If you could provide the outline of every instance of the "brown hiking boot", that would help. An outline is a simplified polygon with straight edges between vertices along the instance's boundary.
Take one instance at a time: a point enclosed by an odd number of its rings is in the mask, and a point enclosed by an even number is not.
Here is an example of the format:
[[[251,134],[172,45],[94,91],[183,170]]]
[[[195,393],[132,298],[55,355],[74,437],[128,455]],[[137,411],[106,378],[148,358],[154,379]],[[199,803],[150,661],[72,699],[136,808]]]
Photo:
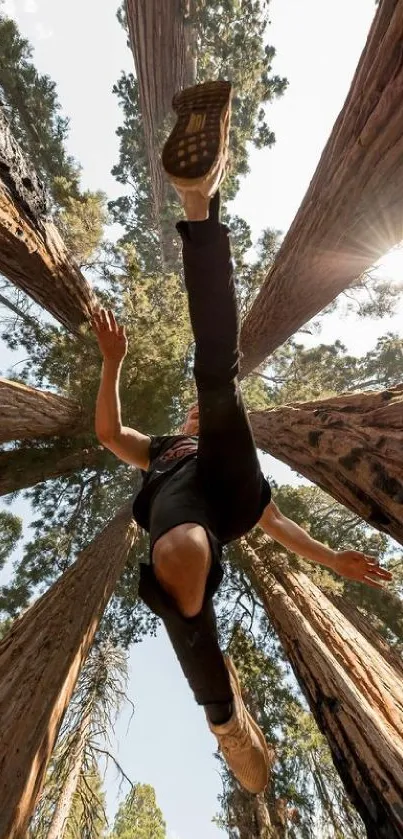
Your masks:
[[[270,769],[274,759],[274,752],[270,753],[264,736],[257,724],[247,710],[242,699],[241,688],[235,667],[231,659],[227,657],[226,662],[230,677],[230,682],[234,697],[234,711],[229,721],[221,725],[214,725],[209,722],[210,729],[216,737],[221,750],[229,767],[243,788],[252,793],[261,793],[266,787],[268,782]]]
[[[225,174],[228,155],[231,102],[231,83],[223,80],[209,82],[186,89],[175,95],[172,105],[177,114],[177,122],[164,146],[162,154],[162,163],[170,181],[181,198],[188,220],[204,220],[208,218],[209,202],[217,190]]]

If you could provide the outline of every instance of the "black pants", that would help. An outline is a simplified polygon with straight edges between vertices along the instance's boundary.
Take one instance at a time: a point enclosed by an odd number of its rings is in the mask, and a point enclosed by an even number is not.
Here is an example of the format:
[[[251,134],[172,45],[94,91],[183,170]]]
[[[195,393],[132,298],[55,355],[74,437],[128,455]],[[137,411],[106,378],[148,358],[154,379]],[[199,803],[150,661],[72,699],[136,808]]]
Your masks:
[[[198,393],[199,413],[198,469],[204,488],[213,506],[218,505],[220,512],[220,526],[223,542],[238,538],[256,524],[270,498],[270,488],[262,476],[252,433],[237,381],[239,369],[239,320],[228,231],[215,217],[207,221],[194,223],[180,222],[177,227],[182,238],[185,281],[188,294],[190,315],[195,341],[195,356],[194,373]],[[156,580],[152,567],[142,566],[139,592],[142,599],[163,621],[181,666],[198,703],[203,705],[230,701],[232,697],[228,674],[218,640],[216,620],[211,596],[207,596],[201,612],[194,618],[184,618]]]

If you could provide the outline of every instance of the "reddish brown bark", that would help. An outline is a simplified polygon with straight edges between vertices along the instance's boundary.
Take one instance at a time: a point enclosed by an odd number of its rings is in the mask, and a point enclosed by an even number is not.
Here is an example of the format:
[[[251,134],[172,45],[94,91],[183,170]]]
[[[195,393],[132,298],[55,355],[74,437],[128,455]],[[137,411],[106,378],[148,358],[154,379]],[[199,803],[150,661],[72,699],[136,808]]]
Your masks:
[[[365,638],[380,654],[396,672],[399,678],[403,681],[403,661],[401,655],[387,643],[387,642],[376,630],[372,625],[354,604],[350,603],[346,598],[336,594],[327,593],[328,599]]]
[[[0,644],[0,836],[9,839],[25,839],[29,820],[41,790],[48,762],[67,706],[103,613],[125,564],[135,537],[136,530],[131,514],[131,505],[126,505],[105,528],[87,549],[82,552],[74,565],[16,622]]]
[[[403,384],[384,391],[346,394],[328,399],[290,405],[266,411],[254,412],[250,416],[257,445],[320,486],[340,502],[375,527],[403,543],[403,464],[402,451],[403,429]]]
[[[102,467],[108,455],[103,448],[96,446],[89,448],[74,450],[56,445],[44,448],[34,449],[24,446],[10,451],[0,452],[0,496],[28,488],[44,481],[51,480],[89,468],[95,469]]]
[[[401,118],[401,105],[403,90],[403,52],[401,48],[403,29],[403,0],[385,0],[380,3],[346,101],[333,129],[309,188],[264,284],[243,324],[241,339],[243,376],[256,367],[305,323],[328,304],[344,289],[349,286],[385,252],[403,239],[403,122]]]
[[[48,311],[71,332],[78,333],[80,325],[88,320],[96,303],[95,297],[89,285],[68,253],[59,233],[47,214],[46,201],[43,186],[24,157],[18,145],[12,136],[3,112],[0,106],[0,272]]]
[[[335,765],[350,797],[364,821],[370,839],[397,839],[403,834],[403,685],[396,671],[380,653],[303,573],[290,571],[280,558],[271,563],[245,543],[244,561],[251,580],[262,600],[317,722],[328,741]]]
[[[168,3],[162,3],[157,0],[126,0],[127,15],[131,44],[139,86],[140,104],[149,163],[155,210],[157,219],[162,208],[165,191],[165,180],[160,160],[161,152],[161,130],[167,117],[172,113],[171,103],[175,92],[194,82],[190,76],[193,71],[189,59],[188,8],[190,0],[172,0]]]
[[[83,416],[81,408],[76,402],[48,391],[42,391],[20,383],[0,378],[0,443],[16,440],[38,438],[38,437],[71,435],[78,431],[83,423]]]

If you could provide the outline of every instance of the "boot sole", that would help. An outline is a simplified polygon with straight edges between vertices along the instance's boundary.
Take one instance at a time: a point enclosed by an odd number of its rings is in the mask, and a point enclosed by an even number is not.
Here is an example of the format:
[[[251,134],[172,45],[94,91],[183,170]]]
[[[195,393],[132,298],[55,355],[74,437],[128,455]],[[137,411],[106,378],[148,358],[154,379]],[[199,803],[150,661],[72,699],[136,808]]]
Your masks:
[[[231,83],[220,80],[188,88],[174,98],[173,106],[177,112],[177,122],[163,148],[162,159],[163,166],[173,185],[187,189],[196,189],[216,178],[219,173],[224,171],[228,152],[228,139],[231,105]]]
[[[261,744],[266,760],[265,759],[267,774],[267,779],[264,789],[266,788],[269,778],[270,768],[271,770],[270,760],[266,740],[260,728],[247,709],[244,704],[245,711],[249,722],[258,739]],[[236,685],[238,693],[243,703],[241,686],[237,672],[232,665],[232,661],[226,656],[226,661],[227,667]],[[254,789],[249,791],[254,793]],[[262,792],[264,790],[258,790],[258,792]]]

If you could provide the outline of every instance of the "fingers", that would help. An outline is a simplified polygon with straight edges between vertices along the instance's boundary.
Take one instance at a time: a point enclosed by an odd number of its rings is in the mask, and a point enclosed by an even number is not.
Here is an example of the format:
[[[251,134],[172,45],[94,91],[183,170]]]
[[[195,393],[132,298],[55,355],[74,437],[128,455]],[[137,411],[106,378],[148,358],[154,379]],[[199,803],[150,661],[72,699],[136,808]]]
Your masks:
[[[385,580],[393,580],[393,574],[389,571],[385,569],[380,566],[378,561],[374,560],[374,558],[369,556],[364,556],[367,567],[367,574],[371,574],[373,576],[377,576]]]
[[[112,310],[106,310],[105,308],[101,307],[93,313],[91,323],[91,325],[95,332],[103,332],[101,331],[111,332],[117,335],[119,334],[119,328],[114,314]]]
[[[110,328],[113,333],[117,335],[118,333],[119,328],[114,314],[112,310],[108,310],[108,313]]]
[[[100,310],[96,310],[98,311],[93,312],[91,320],[91,326],[94,331],[99,331],[101,322],[100,319]]]
[[[390,572],[385,569],[378,567],[380,568],[371,569],[366,573],[372,576],[378,577],[384,580],[392,580],[393,576]]]
[[[374,582],[376,581],[372,579],[365,575],[361,581],[372,587],[379,589],[384,590],[384,587],[382,583]]]

